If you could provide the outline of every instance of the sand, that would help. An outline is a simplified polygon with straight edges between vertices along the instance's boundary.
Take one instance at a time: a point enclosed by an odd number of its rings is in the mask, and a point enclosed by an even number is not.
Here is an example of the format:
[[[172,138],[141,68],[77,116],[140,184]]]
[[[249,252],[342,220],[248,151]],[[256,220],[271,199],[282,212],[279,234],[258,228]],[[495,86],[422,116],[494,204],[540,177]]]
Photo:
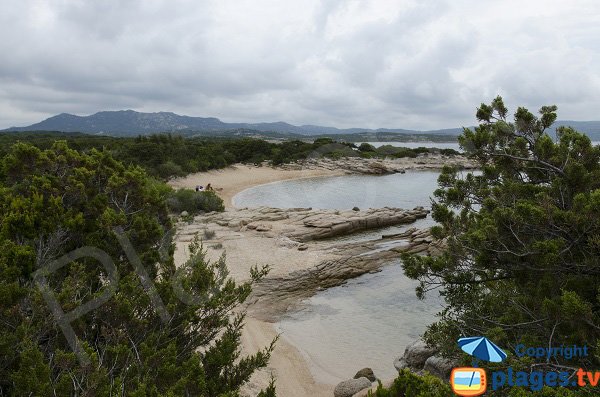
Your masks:
[[[335,385],[316,383],[309,367],[301,352],[292,345],[282,336],[277,342],[268,367],[256,372],[242,390],[243,396],[256,396],[259,391],[267,386],[272,374],[276,379],[277,394],[285,397],[324,396],[332,396]],[[174,188],[193,188],[197,185],[206,186],[209,182],[224,201],[227,211],[234,211],[232,198],[241,191],[254,186],[278,181],[313,177],[342,175],[346,172],[322,169],[286,170],[269,167],[260,167],[237,164],[225,169],[193,174],[168,182]],[[285,250],[275,246],[273,240],[263,238],[253,239],[241,238],[232,235],[224,236],[226,228],[216,230],[217,236],[227,237],[222,240],[223,248],[227,254],[227,264],[233,278],[240,281],[248,279],[250,265],[273,264],[272,274],[288,273],[295,270],[316,264],[325,259],[318,251],[314,253]],[[274,324],[247,316],[242,339],[242,351],[246,354],[252,354],[269,345],[271,341],[277,334]],[[175,260],[178,264],[182,263],[188,255],[187,248],[188,243],[178,242],[176,245]],[[208,249],[209,259],[216,259],[222,251]]]
[[[175,188],[187,188],[194,189],[197,185],[206,186],[209,182],[223,200],[226,208],[233,208],[232,198],[238,193],[248,188],[255,186],[278,181],[323,176],[332,176],[346,174],[341,170],[313,169],[289,170],[280,169],[267,166],[260,167],[237,164],[223,169],[215,170],[199,173],[191,174],[185,177],[173,179],[168,184]]]

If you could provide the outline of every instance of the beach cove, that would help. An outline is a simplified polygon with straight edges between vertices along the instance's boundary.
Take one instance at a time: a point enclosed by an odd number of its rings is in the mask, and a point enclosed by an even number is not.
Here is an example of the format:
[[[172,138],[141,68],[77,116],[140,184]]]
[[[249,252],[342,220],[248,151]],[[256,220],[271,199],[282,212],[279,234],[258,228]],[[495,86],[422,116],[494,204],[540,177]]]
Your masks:
[[[355,162],[353,159],[334,162],[329,160],[272,168],[237,165],[223,170],[194,174],[170,183],[175,187],[191,187],[210,182],[224,199],[227,211],[197,216],[193,222],[178,225],[176,262],[180,264],[187,258],[187,246],[195,234],[210,229],[217,237],[204,243],[213,259],[227,252],[227,263],[232,275],[237,280],[248,279],[250,266],[268,264],[273,267],[268,277],[254,288],[243,338],[244,353],[253,353],[267,345],[278,333],[282,333],[267,369],[257,372],[245,387],[245,393],[252,394],[265,387],[273,374],[277,379],[278,391],[282,396],[331,396],[337,382],[352,377],[355,371],[366,366],[382,368],[375,373],[384,380],[393,378],[392,358],[380,355],[383,349],[398,357],[409,342],[420,335],[427,323],[417,319],[425,311],[429,322],[438,308],[415,307],[414,284],[406,282],[397,260],[401,252],[422,252],[434,255],[439,249],[426,230],[431,224],[427,208],[438,170],[447,163],[468,168],[472,165],[464,158],[433,156],[429,158]],[[352,333],[335,337],[336,323],[346,331],[349,327],[348,316],[358,316],[334,305],[357,306],[365,323],[372,322],[378,312],[368,308],[361,308],[355,297],[368,295],[370,282],[387,284],[388,302],[380,302],[379,306],[409,302],[408,314],[411,310],[416,314],[410,318],[403,318],[395,339],[388,338],[362,347],[384,363],[353,361],[352,355],[344,357]],[[327,354],[316,341],[328,342],[318,335],[330,334],[342,342]],[[419,191],[413,202],[393,193],[386,195],[390,187],[400,186],[411,193]],[[331,188],[338,193],[328,209],[317,198],[332,194],[321,189]],[[398,326],[393,320],[384,325],[393,334]],[[374,295],[365,300],[375,305],[381,299]],[[311,331],[323,325],[316,338]],[[382,187],[371,195],[374,186]],[[293,204],[307,204],[305,207],[295,207]],[[397,290],[403,297],[392,295]],[[395,347],[384,347],[388,343]]]

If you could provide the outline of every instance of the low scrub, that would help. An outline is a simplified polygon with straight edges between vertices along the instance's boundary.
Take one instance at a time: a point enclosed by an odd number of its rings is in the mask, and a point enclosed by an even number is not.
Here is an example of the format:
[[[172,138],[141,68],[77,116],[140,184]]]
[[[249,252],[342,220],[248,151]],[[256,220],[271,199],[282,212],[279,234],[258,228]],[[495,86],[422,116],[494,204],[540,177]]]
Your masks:
[[[172,192],[167,200],[167,204],[171,212],[176,213],[180,213],[183,211],[187,211],[191,216],[202,212],[223,211],[224,207],[223,200],[212,191],[206,191],[198,192],[188,189],[180,189]]]
[[[376,391],[367,393],[371,397],[453,397],[454,395],[447,383],[431,375],[419,376],[405,369],[399,372],[399,376],[395,380],[393,384],[388,388],[384,388],[380,383]]]

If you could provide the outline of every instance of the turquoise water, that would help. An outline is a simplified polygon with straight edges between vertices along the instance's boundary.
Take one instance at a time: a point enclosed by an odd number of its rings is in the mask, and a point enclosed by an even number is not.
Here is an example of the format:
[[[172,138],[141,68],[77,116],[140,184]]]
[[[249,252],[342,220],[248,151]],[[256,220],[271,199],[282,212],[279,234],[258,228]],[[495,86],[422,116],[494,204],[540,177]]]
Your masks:
[[[394,358],[402,354],[406,346],[419,336],[435,318],[435,314],[441,310],[440,302],[435,293],[425,301],[419,301],[415,296],[416,282],[405,277],[398,260],[381,269],[379,273],[365,275],[349,281],[344,285],[323,291],[304,301],[302,310],[289,313],[278,324],[279,332],[305,356],[316,381],[333,384],[352,377],[362,367],[371,367],[379,378],[388,379],[395,377]],[[255,187],[242,192],[234,197],[234,204],[239,207],[268,206],[287,208],[301,207],[349,209],[357,205],[360,209],[388,206],[404,208],[413,208],[417,206],[430,207],[430,198],[437,185],[438,172],[424,171],[413,171],[408,173],[383,176],[347,176],[305,179],[279,182]],[[398,232],[409,227],[425,227],[433,224],[429,217],[414,224],[346,236],[345,240],[361,240],[378,239],[383,234]]]

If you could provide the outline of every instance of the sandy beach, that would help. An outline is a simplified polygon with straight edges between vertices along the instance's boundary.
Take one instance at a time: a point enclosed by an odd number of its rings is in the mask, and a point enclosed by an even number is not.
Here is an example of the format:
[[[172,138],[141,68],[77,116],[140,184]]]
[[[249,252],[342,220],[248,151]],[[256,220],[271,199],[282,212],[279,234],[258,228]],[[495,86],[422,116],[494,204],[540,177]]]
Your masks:
[[[188,188],[193,189],[196,185],[206,186],[209,182],[224,201],[226,208],[233,208],[232,198],[238,193],[248,188],[255,186],[277,181],[306,178],[324,176],[333,176],[346,174],[344,170],[312,169],[307,169],[291,170],[266,166],[258,167],[241,164],[237,164],[226,168],[199,173],[191,174],[185,177],[174,179],[168,183],[175,188]]]
[[[188,245],[196,234],[203,235],[208,229],[215,236],[203,243],[209,259],[215,260],[224,252],[227,256],[227,265],[233,278],[238,281],[247,280],[251,266],[270,265],[269,277],[276,280],[286,280],[292,273],[294,281],[304,271],[317,268],[325,262],[338,280],[343,272],[335,267],[334,262],[343,258],[350,248],[332,248],[332,242],[327,240],[307,241],[308,249],[297,249],[298,244],[290,246],[293,241],[282,236],[305,224],[307,217],[315,217],[315,211],[304,213],[305,209],[288,210],[284,215],[270,208],[256,209],[234,208],[232,200],[236,194],[250,187],[283,180],[344,175],[349,170],[320,168],[292,169],[249,166],[238,164],[225,169],[193,174],[169,182],[171,186],[177,188],[193,188],[197,185],[211,184],[227,206],[225,212],[208,214],[199,217],[192,223],[180,223],[176,237],[175,263],[182,264],[189,256]],[[267,368],[255,372],[248,383],[242,389],[242,396],[256,396],[259,391],[267,386],[272,376],[276,378],[277,395],[289,397],[316,396],[332,397],[335,384],[318,383],[311,372],[311,367],[303,354],[282,335],[278,341]],[[268,345],[277,336],[276,319],[266,317],[256,310],[262,300],[258,298],[258,302],[250,306],[242,338],[242,350],[244,354],[252,354]],[[337,216],[355,218],[360,215],[351,210],[344,211],[322,210],[316,214],[320,221]],[[383,214],[383,219],[391,219],[395,214]],[[369,257],[364,258],[372,265],[378,263]],[[369,209],[359,213],[368,217]],[[368,250],[367,244],[362,244],[362,250]],[[358,268],[365,269],[367,264],[361,264]],[[264,230],[253,229],[264,225]],[[327,271],[319,272],[321,278]],[[356,363],[356,370],[360,369],[360,364]],[[382,256],[378,262],[386,261]],[[259,218],[265,221],[252,221]],[[256,289],[260,294],[260,285]]]
[[[223,200],[227,210],[233,210],[232,198],[238,193],[250,187],[278,181],[314,177],[344,175],[345,171],[335,171],[324,169],[289,170],[237,164],[224,169],[193,174],[170,181],[170,185],[175,188],[193,188],[197,185],[211,184]],[[335,385],[319,384],[314,380],[309,367],[300,351],[286,341],[283,334],[277,343],[268,367],[256,372],[242,391],[244,395],[254,396],[269,383],[271,376],[275,376],[278,395],[293,397],[316,396],[332,396]],[[254,264],[268,264],[276,262],[290,265],[290,261],[295,262],[302,260],[300,256],[291,259],[288,254],[281,258],[281,251],[267,245],[260,249],[249,249],[249,245],[256,247],[267,243],[266,239],[257,239],[253,241],[241,239],[223,244],[228,258],[227,263],[233,277],[239,280],[248,278],[250,266]],[[247,316],[242,339],[242,349],[245,354],[252,354],[268,345],[277,334],[274,324]],[[177,244],[175,256],[177,263],[181,263],[187,258],[187,244]],[[308,262],[317,263],[323,259],[317,254],[309,254],[314,257]],[[213,260],[221,253],[217,251],[208,251]],[[275,269],[275,273],[290,271],[286,265],[285,267]],[[248,258],[248,252],[256,254]]]

